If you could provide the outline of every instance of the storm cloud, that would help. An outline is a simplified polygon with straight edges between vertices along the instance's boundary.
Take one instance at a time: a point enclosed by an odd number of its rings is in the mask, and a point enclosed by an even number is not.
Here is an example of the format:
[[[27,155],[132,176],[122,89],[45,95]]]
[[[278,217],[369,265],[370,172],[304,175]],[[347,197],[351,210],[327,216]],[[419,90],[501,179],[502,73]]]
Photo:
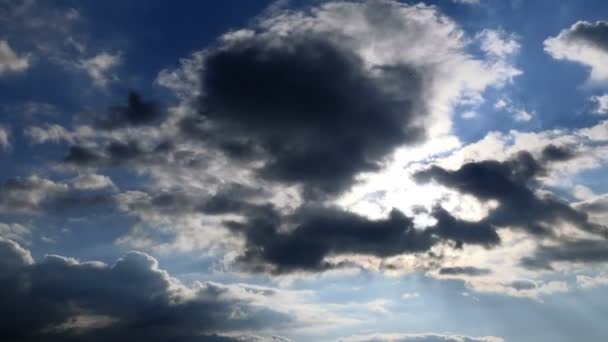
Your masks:
[[[265,161],[257,171],[263,178],[302,185],[312,195],[332,194],[346,189],[353,181],[355,175],[361,172],[378,170],[383,160],[395,147],[423,139],[424,130],[416,119],[425,115],[424,100],[424,74],[410,66],[404,65],[369,68],[358,55],[331,40],[319,36],[294,34],[286,37],[272,37],[260,36],[237,40],[210,53],[203,64],[200,110],[205,119],[200,135],[234,158],[252,158]]]
[[[29,252],[14,242],[0,238],[0,280],[0,312],[3,318],[0,324],[0,338],[5,341],[104,341],[109,339],[117,341],[129,341],[141,339],[152,341],[235,341],[243,339],[223,337],[216,334],[230,332],[235,333],[266,327],[270,322],[274,325],[288,323],[291,319],[288,315],[253,304],[245,298],[238,298],[229,287],[213,283],[198,284],[194,287],[187,287],[159,267],[155,259],[143,253],[130,252],[111,265],[98,262],[80,262],[74,259],[53,255],[46,256],[42,262],[34,262]]]
[[[463,193],[472,195],[483,201],[498,200],[499,206],[491,211],[489,215],[482,221],[488,224],[499,227],[508,226],[517,227],[535,235],[553,235],[557,224],[561,222],[567,222],[583,230],[606,237],[607,232],[605,227],[593,223],[588,220],[587,214],[572,207],[568,204],[550,195],[542,196],[535,193],[536,178],[546,173],[545,167],[540,163],[528,152],[521,152],[511,159],[503,162],[491,160],[467,163],[461,166],[458,170],[450,171],[437,166],[416,173],[414,177],[418,182],[423,183],[433,181]],[[548,153],[553,155],[552,159],[556,159],[555,152]]]

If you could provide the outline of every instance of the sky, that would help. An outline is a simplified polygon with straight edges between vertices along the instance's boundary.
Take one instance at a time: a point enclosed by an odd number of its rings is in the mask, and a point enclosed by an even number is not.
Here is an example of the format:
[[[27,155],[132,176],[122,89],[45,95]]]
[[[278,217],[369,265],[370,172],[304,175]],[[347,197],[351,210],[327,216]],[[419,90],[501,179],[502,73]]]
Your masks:
[[[273,1],[84,1],[0,0],[0,341],[114,341],[289,342],[300,341],[387,342],[606,341],[608,331],[608,177],[608,2],[601,0]]]

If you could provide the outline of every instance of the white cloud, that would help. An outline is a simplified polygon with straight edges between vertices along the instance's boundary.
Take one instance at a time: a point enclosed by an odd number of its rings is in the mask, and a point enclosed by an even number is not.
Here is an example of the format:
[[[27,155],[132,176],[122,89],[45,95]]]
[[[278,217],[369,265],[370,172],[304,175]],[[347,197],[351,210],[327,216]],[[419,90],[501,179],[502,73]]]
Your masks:
[[[463,4],[472,5],[476,5],[480,4],[480,0],[452,0],[453,2]]]
[[[20,56],[15,53],[6,40],[0,40],[0,76],[7,72],[21,72],[26,70],[29,66],[29,60],[28,56]]]
[[[110,82],[118,80],[117,76],[110,73],[111,69],[121,64],[123,58],[120,52],[113,54],[104,51],[88,59],[83,59],[79,61],[78,67],[86,71],[87,73],[92,79],[95,85],[99,87],[105,87]]]
[[[477,113],[474,111],[466,111],[460,116],[464,119],[472,119],[476,117],[477,117]]]
[[[505,58],[516,55],[520,51],[521,46],[514,35],[510,35],[502,30],[493,30],[485,29],[476,35],[476,37],[480,42],[480,46],[481,50],[492,56],[499,58]]]
[[[502,338],[493,336],[475,337],[461,335],[448,333],[431,333],[409,334],[386,334],[378,333],[376,334],[361,335],[338,339],[341,342],[416,342],[465,342],[504,342]]]
[[[29,228],[21,224],[17,223],[0,223],[0,237],[16,241],[22,241],[26,236],[30,235],[31,232]]]
[[[10,129],[6,126],[0,125],[0,150],[9,150],[11,147],[10,134],[11,136]]]
[[[605,115],[603,114],[608,114],[608,94],[602,94],[604,95],[596,96],[591,97],[591,101],[595,103],[594,113],[596,114]]]
[[[585,289],[608,286],[608,275],[589,276],[585,275],[579,275],[575,278],[577,282],[580,287]]]
[[[586,21],[579,21],[569,28],[562,30],[557,36],[547,38],[544,42],[544,50],[554,58],[560,60],[566,60],[578,63],[587,66],[590,70],[589,82],[594,83],[602,83],[608,81],[608,63],[605,62],[608,58],[608,41],[601,41],[602,34],[608,30],[608,22],[599,21],[595,23],[591,23]]]
[[[43,126],[31,126],[24,129],[24,135],[28,138],[31,143],[38,144],[49,142],[58,143],[63,141],[67,142],[72,143],[73,141],[72,133],[70,132],[62,126],[55,124],[48,124],[48,123]]]
[[[114,189],[116,187],[112,181],[108,176],[95,174],[81,174],[72,180],[73,187],[79,190],[94,190],[106,188],[110,188]]]
[[[531,121],[535,114],[535,112],[531,112],[521,108],[519,109],[514,110],[513,114],[513,118],[515,121],[522,122],[526,122]]]
[[[494,108],[498,110],[504,111],[512,115],[513,120],[520,122],[527,122],[533,119],[536,114],[534,111],[530,111],[521,106],[515,105],[510,99],[506,98],[500,98],[494,103]]]
[[[590,199],[594,197],[595,197],[595,195],[593,191],[589,188],[585,186],[581,185],[576,185],[573,189],[573,195],[576,199],[583,200]]]

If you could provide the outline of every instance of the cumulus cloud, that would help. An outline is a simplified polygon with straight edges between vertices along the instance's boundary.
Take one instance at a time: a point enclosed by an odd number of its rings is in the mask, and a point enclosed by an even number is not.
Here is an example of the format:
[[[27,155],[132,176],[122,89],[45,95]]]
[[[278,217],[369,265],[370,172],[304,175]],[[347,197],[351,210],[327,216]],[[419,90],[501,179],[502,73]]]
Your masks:
[[[258,330],[271,324],[277,326],[290,323],[292,317],[286,313],[274,310],[255,299],[273,295],[272,291],[257,291],[258,295],[247,295],[248,291],[256,290],[207,282],[188,287],[159,268],[157,261],[149,255],[137,252],[130,252],[111,265],[100,262],[80,262],[74,259],[50,254],[41,261],[35,263],[29,252],[12,241],[0,238],[0,277],[2,281],[0,299],[0,311],[4,318],[0,324],[0,336],[3,340],[16,341],[102,341],[110,339],[118,341],[129,341],[142,338],[152,341],[178,340],[183,341],[243,341],[251,330]]]
[[[593,83],[608,81],[608,68],[604,62],[608,56],[608,23],[604,21],[598,21],[594,23],[585,21],[578,21],[569,28],[562,30],[557,36],[547,38],[544,43],[544,50],[554,58],[560,60],[566,60],[582,64],[590,69],[589,81]]]
[[[21,72],[26,70],[30,65],[28,56],[20,56],[15,53],[6,40],[0,40],[0,76],[6,73],[11,72]]]

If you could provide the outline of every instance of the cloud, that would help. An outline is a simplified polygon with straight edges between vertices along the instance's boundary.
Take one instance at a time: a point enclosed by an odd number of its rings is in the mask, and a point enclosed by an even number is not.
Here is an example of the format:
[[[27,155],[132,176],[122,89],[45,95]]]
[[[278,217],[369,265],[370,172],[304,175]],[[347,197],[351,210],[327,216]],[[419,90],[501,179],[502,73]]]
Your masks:
[[[552,269],[552,264],[557,262],[580,263],[600,263],[608,261],[608,248],[605,240],[593,239],[571,239],[562,241],[558,244],[546,245],[540,245],[532,256],[522,258],[522,264],[527,267],[534,269],[543,268],[548,269]]]
[[[589,82],[593,83],[604,82],[608,81],[608,68],[604,62],[608,56],[608,23],[603,21],[598,21],[594,23],[583,21],[578,21],[569,28],[562,30],[557,36],[547,38],[544,42],[544,49],[548,53],[555,59],[572,61],[587,66],[590,70]]]
[[[96,86],[103,88],[110,82],[118,80],[117,76],[110,74],[110,70],[121,64],[123,59],[122,53],[119,52],[114,54],[109,53],[104,51],[92,57],[85,59],[81,59],[78,64],[78,68],[83,69],[91,78]]]
[[[54,143],[58,143],[64,141],[71,143],[73,143],[73,137],[71,133],[64,127],[60,125],[56,124],[49,124],[47,123],[43,126],[32,126],[25,128],[24,135],[28,138],[31,143],[36,144],[40,144],[49,142]]]
[[[11,136],[11,132],[9,127],[2,125],[0,125],[0,150],[5,150],[3,151],[9,150],[12,146],[10,138]]]
[[[0,212],[9,213],[17,212],[26,213],[34,213],[39,212],[41,203],[48,198],[68,190],[67,184],[58,183],[35,175],[33,176],[12,178],[4,181],[0,186]]]
[[[30,228],[18,223],[0,223],[0,237],[16,241],[22,241],[26,237],[31,234]]]
[[[480,40],[480,46],[481,50],[492,56],[499,59],[502,59],[516,55],[519,51],[521,47],[516,37],[501,30],[493,30],[485,29],[476,35],[476,39]]]
[[[494,105],[494,108],[498,110],[504,111],[512,115],[513,120],[519,122],[527,122],[532,120],[537,113],[533,111],[530,111],[519,105],[515,105],[510,99],[506,98],[499,98]]]
[[[545,168],[527,152],[519,152],[514,158],[503,162],[492,160],[466,163],[457,170],[451,171],[435,166],[415,174],[415,178],[418,182],[425,183],[433,180],[443,185],[474,196],[483,201],[497,200],[499,204],[484,220],[487,224],[500,227],[518,227],[536,235],[552,235],[556,225],[563,221],[571,223],[581,230],[603,236],[607,233],[605,227],[590,222],[586,214],[551,196],[538,196],[531,187],[534,183],[535,178],[545,173]],[[555,151],[549,153],[550,157],[555,158]]]
[[[276,311],[253,300],[273,293],[246,296],[248,290],[209,282],[188,287],[159,268],[157,261],[149,255],[138,252],[130,252],[111,265],[100,262],[80,262],[74,259],[49,254],[41,262],[34,262],[29,252],[14,242],[0,238],[0,275],[2,291],[0,291],[0,311],[4,317],[0,325],[0,336],[3,340],[36,341],[102,341],[110,339],[117,341],[130,341],[134,339],[153,341],[179,340],[184,341],[241,341],[248,331],[264,328],[271,324],[278,326],[289,323],[292,319],[288,314]]]
[[[287,37],[257,37],[239,40],[210,54],[204,65],[201,110],[211,129],[202,129],[201,135],[209,135],[224,152],[237,158],[252,158],[259,152],[259,157],[266,160],[258,174],[269,179],[303,184],[305,188],[322,194],[339,192],[349,187],[357,173],[378,170],[380,163],[396,146],[421,140],[423,128],[415,122],[426,110],[420,100],[425,97],[424,90],[425,75],[409,65],[397,65],[368,70],[360,57],[336,43],[321,36],[293,34]]]
[[[444,275],[465,275],[472,276],[487,275],[491,273],[491,270],[485,269],[469,266],[463,267],[444,267],[439,270],[439,274]]]
[[[94,190],[106,188],[115,188],[115,185],[109,177],[103,175],[93,174],[81,174],[72,180],[73,185],[75,189],[82,190]]]
[[[193,98],[199,105],[193,111],[203,113],[202,117],[187,117],[181,124],[184,134],[204,140],[207,146],[217,148],[236,162],[250,161],[249,166],[265,179],[303,186],[308,196],[334,194],[347,190],[361,173],[378,170],[397,147],[421,141],[425,137],[449,134],[452,110],[456,104],[483,101],[482,93],[489,87],[501,87],[520,73],[506,58],[516,51],[515,40],[497,34],[485,53],[488,60],[477,59],[466,52],[471,43],[456,24],[433,7],[415,6],[389,1],[364,3],[334,2],[312,7],[306,12],[283,10],[278,7],[259,17],[251,27],[224,34],[215,47],[199,51],[183,62],[181,69],[160,71],[157,83],[174,90],[182,100],[182,111],[191,108]],[[383,20],[369,13],[385,13],[391,20]]]
[[[354,336],[340,339],[341,342],[500,342],[505,341],[501,338],[492,336],[478,337],[473,337],[455,334],[445,333],[432,333],[410,334],[382,334],[374,334]]]
[[[608,286],[608,276],[604,275],[592,276],[581,275],[577,275],[576,280],[580,287],[585,289]]]
[[[11,72],[22,72],[26,70],[30,65],[28,56],[18,56],[11,48],[6,40],[0,40],[0,76],[6,73]]]
[[[592,102],[596,103],[595,104],[594,113],[600,115],[608,114],[608,94],[602,94],[604,95],[595,96],[591,97]]]
[[[95,125],[100,128],[110,130],[128,126],[136,126],[150,124],[156,122],[161,115],[161,109],[157,103],[144,101],[138,93],[134,92],[130,92],[128,96],[128,102],[126,106],[115,106],[110,108],[107,112],[104,117],[96,118]]]

